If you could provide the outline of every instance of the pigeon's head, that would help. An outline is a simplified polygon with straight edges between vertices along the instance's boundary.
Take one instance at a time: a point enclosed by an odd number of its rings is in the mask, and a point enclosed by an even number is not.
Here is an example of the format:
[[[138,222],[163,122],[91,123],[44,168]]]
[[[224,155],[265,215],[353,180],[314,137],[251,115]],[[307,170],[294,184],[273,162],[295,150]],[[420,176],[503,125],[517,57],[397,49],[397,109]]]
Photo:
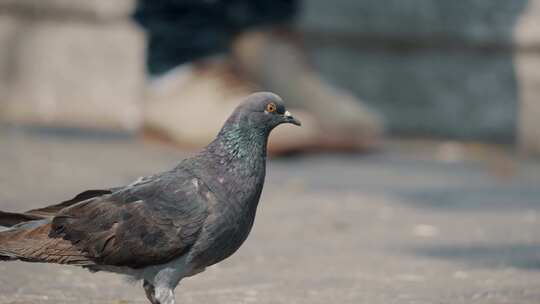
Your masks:
[[[238,106],[231,117],[232,119],[241,124],[245,124],[251,128],[258,128],[270,130],[281,124],[288,123],[299,126],[301,125],[300,121],[293,117],[289,111],[287,111],[282,99],[276,94],[268,92],[258,92],[250,95]]]

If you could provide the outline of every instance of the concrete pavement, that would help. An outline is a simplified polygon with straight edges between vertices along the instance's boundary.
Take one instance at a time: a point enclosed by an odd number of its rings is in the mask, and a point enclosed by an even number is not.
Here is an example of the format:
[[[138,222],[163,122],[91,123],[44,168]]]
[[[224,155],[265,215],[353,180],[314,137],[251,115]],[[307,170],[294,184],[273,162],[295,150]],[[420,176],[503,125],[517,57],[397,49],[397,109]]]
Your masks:
[[[512,155],[474,147],[467,153],[458,145],[447,147],[434,143],[399,143],[389,144],[386,152],[367,156],[337,155],[298,157],[270,161],[267,180],[254,229],[245,244],[233,257],[197,276],[184,280],[176,290],[177,303],[368,303],[372,304],[409,303],[540,303],[540,164],[532,161],[517,161]],[[2,130],[0,136],[0,209],[20,211],[69,198],[81,190],[124,184],[144,175],[168,168],[187,155],[170,148],[122,138],[81,138],[77,136],[58,137],[17,130]],[[74,267],[13,262],[0,264],[0,303],[147,303],[139,283],[129,283],[119,276],[104,273],[92,274]]]

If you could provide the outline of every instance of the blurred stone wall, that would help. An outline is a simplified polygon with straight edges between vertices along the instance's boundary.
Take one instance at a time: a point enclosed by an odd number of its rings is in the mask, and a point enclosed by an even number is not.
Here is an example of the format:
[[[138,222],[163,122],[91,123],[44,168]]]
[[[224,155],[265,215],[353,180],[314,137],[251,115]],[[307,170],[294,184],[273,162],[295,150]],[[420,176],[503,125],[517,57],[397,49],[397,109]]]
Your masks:
[[[390,133],[399,135],[430,136],[510,142],[518,141],[525,151],[540,151],[540,106],[537,99],[540,93],[540,0],[478,0],[460,1],[438,0],[305,0],[298,25],[305,35],[313,61],[329,80],[351,90],[385,115]],[[144,88],[144,34],[129,20],[136,0],[0,0],[0,118],[6,122],[121,130],[136,130],[141,124],[140,105]]]
[[[115,130],[135,130],[140,124],[140,105],[144,84],[144,35],[129,19],[134,6],[133,0],[0,0],[0,114],[4,122],[54,126],[63,126]]]
[[[305,0],[299,24],[312,51],[312,59],[329,80],[348,88],[386,115],[390,132],[395,134],[432,135],[463,139],[484,139],[502,142],[514,142],[518,129],[529,150],[540,151],[540,129],[537,97],[540,90],[540,13],[538,0],[480,0],[458,1],[436,0],[338,0],[334,1]]]
[[[519,107],[518,142],[522,152],[529,154],[534,154],[540,157],[540,1],[536,0],[531,0],[526,11],[520,18],[515,30],[515,39],[517,46],[515,53],[515,63],[520,101]]]

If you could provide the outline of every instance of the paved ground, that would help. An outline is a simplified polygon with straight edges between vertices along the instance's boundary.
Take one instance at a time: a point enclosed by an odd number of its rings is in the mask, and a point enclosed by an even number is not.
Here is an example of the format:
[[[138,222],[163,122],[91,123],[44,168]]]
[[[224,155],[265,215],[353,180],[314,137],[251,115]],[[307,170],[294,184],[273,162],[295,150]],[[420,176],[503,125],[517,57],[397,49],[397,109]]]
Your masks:
[[[245,244],[233,257],[197,276],[183,281],[176,291],[178,303],[367,303],[372,304],[411,303],[540,303],[540,164],[530,161],[516,161],[505,153],[473,145],[466,148],[452,144],[398,142],[389,145],[386,152],[368,156],[313,156],[270,161],[266,185],[254,230]],[[22,210],[65,199],[83,189],[124,184],[140,176],[167,168],[186,155],[170,148],[125,139],[65,138],[4,130],[0,135],[0,209]],[[22,263],[0,263],[0,303],[145,303],[142,288],[117,276],[103,273],[93,274],[73,267]]]

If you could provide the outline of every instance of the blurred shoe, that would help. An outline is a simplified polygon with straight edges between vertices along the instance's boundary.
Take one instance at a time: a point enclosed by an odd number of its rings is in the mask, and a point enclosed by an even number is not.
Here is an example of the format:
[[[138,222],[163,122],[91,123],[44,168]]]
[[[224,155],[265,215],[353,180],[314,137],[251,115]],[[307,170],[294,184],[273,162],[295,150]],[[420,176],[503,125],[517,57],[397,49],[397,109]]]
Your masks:
[[[312,115],[319,130],[319,136],[311,142],[308,149],[323,150],[368,150],[377,147],[383,132],[383,123],[381,117],[364,103],[345,91],[337,88],[324,81],[307,63],[305,52],[287,32],[271,31],[256,31],[242,34],[237,39],[233,45],[233,54],[244,72],[257,81],[263,89],[278,93],[290,106],[303,109]],[[274,136],[278,137],[284,130],[277,129]]]
[[[211,59],[178,67],[167,74],[151,82],[146,94],[143,112],[144,118],[144,133],[147,138],[158,139],[174,143],[184,149],[199,149],[212,140],[227,117],[245,96],[255,91],[268,89],[247,80],[233,62],[225,57],[217,57]],[[322,119],[312,112],[313,108],[298,107],[299,102],[291,102],[288,97],[282,96],[293,114],[302,121],[302,128],[284,126],[276,129],[270,138],[268,150],[272,155],[321,150],[345,151],[350,150],[365,150],[375,147],[374,138],[368,137],[366,131],[371,125],[361,126],[359,132],[358,114],[350,116],[350,130],[345,129],[346,124],[340,123],[338,128],[328,123],[334,120],[329,118]],[[359,110],[351,96],[348,109],[342,104],[344,114],[339,116],[344,120],[345,115]],[[317,111],[335,113],[333,106],[328,102],[321,102]],[[308,86],[320,86],[319,82],[307,81],[298,89],[318,91],[318,87],[311,88]],[[338,93],[333,93],[329,98],[336,98]],[[362,119],[362,123],[368,120]],[[289,92],[289,97],[293,95]]]
[[[245,80],[240,78],[230,63],[223,58],[219,57],[192,64],[187,64],[176,68],[165,75],[151,81],[145,98],[144,117],[144,126],[145,134],[153,138],[165,139],[171,141],[184,148],[197,149],[207,144],[219,130],[227,117],[244,97],[255,90],[255,87]]]
[[[224,57],[219,57],[179,67],[150,83],[145,100],[144,117],[144,131],[146,138],[171,142],[184,149],[199,149],[212,140],[232,111],[245,96],[260,89],[256,85],[243,78],[241,73],[237,71],[232,63]],[[286,132],[282,132],[272,138],[269,148],[269,154],[278,154],[302,151],[313,145],[319,131],[314,119],[307,113],[298,113],[293,109],[289,110],[303,122],[303,128],[287,128],[287,125],[277,129],[286,128]]]

